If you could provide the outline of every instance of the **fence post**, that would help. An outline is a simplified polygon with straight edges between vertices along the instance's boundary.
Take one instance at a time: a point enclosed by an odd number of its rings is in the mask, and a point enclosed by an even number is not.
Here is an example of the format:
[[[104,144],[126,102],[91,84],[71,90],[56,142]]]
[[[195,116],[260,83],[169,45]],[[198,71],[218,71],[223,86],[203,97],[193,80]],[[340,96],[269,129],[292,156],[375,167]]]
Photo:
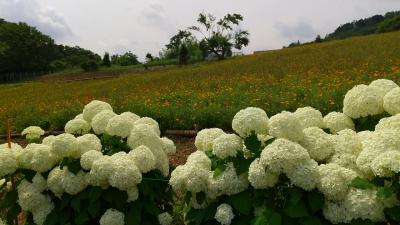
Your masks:
[[[8,115],[7,117],[7,138],[8,148],[11,149],[11,128],[10,121],[11,119]]]

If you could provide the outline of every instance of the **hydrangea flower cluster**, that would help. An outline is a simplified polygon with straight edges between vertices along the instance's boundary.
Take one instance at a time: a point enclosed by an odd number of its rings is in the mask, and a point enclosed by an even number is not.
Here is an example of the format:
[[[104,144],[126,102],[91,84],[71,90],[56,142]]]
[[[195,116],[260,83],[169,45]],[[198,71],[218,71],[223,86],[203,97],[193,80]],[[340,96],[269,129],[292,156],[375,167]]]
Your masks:
[[[95,100],[85,106],[82,113],[67,123],[65,127],[65,133],[55,136],[49,136],[44,138],[41,143],[32,143],[23,148],[17,144],[12,144],[10,150],[6,144],[0,145],[0,178],[12,179],[8,176],[20,172],[26,176],[16,188],[18,196],[18,203],[23,211],[32,213],[34,224],[42,225],[48,216],[60,201],[51,197],[64,199],[66,194],[70,196],[78,196],[88,188],[97,187],[106,191],[111,188],[127,195],[126,204],[136,201],[140,196],[139,186],[148,173],[157,174],[166,178],[169,174],[169,165],[168,154],[174,153],[176,148],[173,142],[165,137],[160,137],[160,131],[158,123],[153,119],[145,117],[141,118],[134,113],[126,112],[118,115],[114,113],[112,108],[108,103]],[[110,208],[97,220],[100,224],[111,225],[125,225],[124,212]],[[30,139],[37,139],[45,132],[37,127],[29,127],[22,132]],[[162,216],[162,224],[169,224],[166,214]],[[36,175],[32,178],[26,175],[26,171]],[[157,221],[157,217],[153,218]]]
[[[39,139],[43,134],[44,136],[45,131],[39,127],[37,126],[32,126],[25,128],[21,133],[22,136],[26,136],[26,139],[30,140],[34,140]]]
[[[334,224],[351,222],[358,219],[379,222],[386,221],[385,208],[400,206],[400,200],[384,200],[378,197],[378,188],[362,189],[355,188],[353,182],[358,179],[370,181],[377,177],[389,179],[400,173],[400,87],[392,81],[381,79],[366,85],[357,85],[346,93],[344,100],[343,112],[332,112],[324,116],[318,110],[311,107],[300,108],[293,112],[284,111],[270,117],[261,109],[252,107],[241,110],[233,117],[232,128],[236,134],[229,134],[217,128],[206,129],[199,131],[195,141],[197,151],[191,154],[185,164],[177,167],[171,174],[170,184],[175,191],[188,193],[192,196],[189,206],[196,209],[216,207],[214,219],[224,225],[233,223],[236,212],[243,214],[241,206],[229,205],[234,201],[228,197],[254,190],[277,190],[296,187],[308,192],[322,193],[324,200],[322,213],[327,220]],[[273,213],[260,207],[254,207],[257,212],[256,216],[270,217]],[[371,118],[381,118],[369,131],[364,128],[373,123]],[[200,196],[204,192],[205,199],[199,203]],[[243,171],[243,164],[248,167]]]

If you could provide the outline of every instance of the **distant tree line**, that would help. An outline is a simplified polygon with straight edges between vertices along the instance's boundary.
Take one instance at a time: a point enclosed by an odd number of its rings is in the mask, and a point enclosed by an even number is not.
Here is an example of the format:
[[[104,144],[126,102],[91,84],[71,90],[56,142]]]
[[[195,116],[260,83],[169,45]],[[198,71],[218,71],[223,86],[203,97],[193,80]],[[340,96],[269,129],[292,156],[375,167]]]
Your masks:
[[[327,35],[325,39],[327,40],[342,39],[355,36],[358,36],[385,32],[392,31],[400,29],[400,11],[396,11],[392,12],[389,12],[384,15],[375,15],[371,17],[354,21],[349,23],[344,24],[340,26],[332,33]]]
[[[9,81],[27,78],[45,73],[63,70],[70,67],[76,67],[88,61],[92,61],[97,62],[101,60],[100,56],[90,51],[77,46],[73,47],[56,44],[52,38],[42,33],[35,28],[30,26],[25,23],[12,23],[0,18],[0,81]]]
[[[384,15],[376,15],[363,19],[353,21],[339,26],[334,32],[327,35],[323,39],[319,34],[313,42],[299,43],[301,41],[293,42],[287,46],[292,47],[298,46],[304,44],[324,42],[325,41],[343,39],[356,36],[360,36],[378,33],[382,33],[400,30],[400,11],[392,11],[394,12],[389,12]]]
[[[110,55],[107,51],[103,57],[89,50],[84,49],[78,46],[73,47],[56,44],[54,40],[49,36],[42,33],[34,27],[22,22],[18,23],[8,22],[0,18],[0,82],[28,79],[45,73],[61,71],[70,68],[80,67],[85,71],[93,71],[98,70],[100,66],[109,67],[113,65],[126,66],[141,64],[135,54],[129,51],[123,54],[118,54]],[[248,31],[240,30],[239,25],[243,18],[240,14],[227,14],[223,17],[219,19],[210,14],[200,13],[197,21],[199,25],[190,27],[184,30],[178,30],[177,34],[171,37],[168,44],[160,52],[158,56],[154,56],[149,53],[146,56],[146,61],[143,66],[147,69],[150,66],[177,64],[185,65],[190,63],[208,59],[223,59],[232,55],[232,48],[239,49],[249,44]]]

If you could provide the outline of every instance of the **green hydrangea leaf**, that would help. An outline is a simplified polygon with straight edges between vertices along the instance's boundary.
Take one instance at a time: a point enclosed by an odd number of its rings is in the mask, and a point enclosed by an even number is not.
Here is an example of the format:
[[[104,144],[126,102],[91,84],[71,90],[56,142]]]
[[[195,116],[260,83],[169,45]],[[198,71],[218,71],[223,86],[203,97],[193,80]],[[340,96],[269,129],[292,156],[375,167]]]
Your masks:
[[[90,202],[94,202],[98,200],[101,196],[103,192],[102,188],[93,186],[90,189],[89,196]]]
[[[142,206],[140,202],[139,201],[135,201],[132,205],[128,212],[125,216],[125,224],[128,225],[134,225],[141,224],[141,218]]]
[[[283,212],[288,216],[294,218],[299,218],[308,216],[309,214],[307,210],[307,208],[304,202],[301,201],[296,204],[288,204],[283,208]]]
[[[400,206],[395,206],[397,207],[387,208],[385,210],[385,214],[391,219],[395,221],[400,223]]]
[[[251,192],[250,190],[246,190],[235,195],[230,196],[229,200],[234,209],[245,215],[249,215],[252,207],[252,202],[250,201],[252,198]]]
[[[321,193],[317,192],[313,191],[315,192],[311,192],[307,195],[308,203],[308,204],[311,210],[312,215],[313,214],[317,212],[323,208],[324,204],[324,195]]]
[[[201,205],[202,204],[203,204],[206,199],[206,194],[203,192],[198,192],[200,193],[196,193],[196,199],[197,203]]]
[[[389,198],[393,195],[395,194],[395,190],[391,187],[385,187],[387,186],[378,188],[377,195],[377,197],[381,199],[385,199]]]
[[[375,187],[373,183],[372,183],[366,179],[358,177],[357,177],[353,179],[350,185],[350,186],[360,189],[371,189]]]
[[[81,210],[81,211],[76,214],[78,215],[76,215],[74,220],[77,225],[79,225],[84,224],[90,220],[90,218],[87,212],[83,210]]]
[[[253,131],[252,134],[249,136],[245,138],[244,143],[247,149],[254,153],[256,153],[260,151],[261,145],[262,144],[261,141],[258,140],[257,136]]]

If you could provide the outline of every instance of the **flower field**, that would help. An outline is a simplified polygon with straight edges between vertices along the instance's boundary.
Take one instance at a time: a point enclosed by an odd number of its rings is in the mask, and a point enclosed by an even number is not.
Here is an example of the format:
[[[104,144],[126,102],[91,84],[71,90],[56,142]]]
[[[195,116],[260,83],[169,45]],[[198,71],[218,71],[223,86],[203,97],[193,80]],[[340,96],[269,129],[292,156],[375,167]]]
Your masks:
[[[185,129],[215,127],[230,129],[230,123],[236,112],[245,107],[252,106],[264,109],[269,116],[284,110],[292,111],[301,106],[311,106],[319,110],[324,114],[342,108],[342,99],[347,90],[356,84],[367,83],[378,78],[387,78],[396,82],[400,81],[400,32],[368,36],[285,49],[247,56],[237,57],[221,62],[213,62],[178,68],[173,68],[153,72],[128,74],[118,78],[107,80],[80,81],[63,83],[59,82],[37,82],[0,85],[0,118],[11,116],[15,131],[20,131],[30,125],[38,125],[45,129],[62,130],[66,122],[78,114],[83,106],[94,99],[103,100],[113,105],[116,112],[132,111],[141,116],[148,116],[158,121],[161,129]],[[5,133],[4,119],[0,119],[0,132]]]
[[[341,110],[331,112],[324,116],[319,110],[309,106],[297,108],[294,112],[282,111],[274,115],[268,115],[262,108],[250,107],[242,109],[235,114],[231,123],[232,132],[226,132],[219,128],[209,128],[199,131],[195,140],[196,151],[191,154],[183,165],[171,169],[167,156],[176,152],[176,147],[173,141],[161,135],[158,122],[148,117],[141,117],[129,111],[116,114],[113,107],[105,101],[94,100],[84,106],[82,111],[65,124],[63,134],[41,138],[45,131],[37,126],[29,126],[21,132],[30,143],[24,148],[10,141],[0,145],[0,224],[17,225],[89,225],[93,224],[108,225],[263,225],[328,225],[332,224],[385,225],[400,224],[400,86],[392,80],[378,79],[366,84],[357,84],[345,93]]]

